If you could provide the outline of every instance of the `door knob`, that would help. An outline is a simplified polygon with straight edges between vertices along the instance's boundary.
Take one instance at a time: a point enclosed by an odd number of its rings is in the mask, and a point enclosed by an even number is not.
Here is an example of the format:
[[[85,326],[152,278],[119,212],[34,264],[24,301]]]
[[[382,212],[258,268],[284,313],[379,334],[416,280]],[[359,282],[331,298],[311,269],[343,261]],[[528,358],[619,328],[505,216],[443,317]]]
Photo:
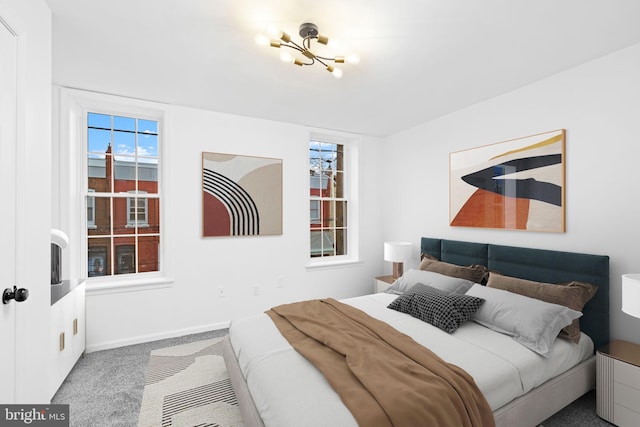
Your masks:
[[[2,299],[3,304],[9,304],[10,300],[14,299],[18,302],[23,302],[28,298],[29,292],[26,288],[18,288],[14,285],[13,289],[9,288],[4,289]]]

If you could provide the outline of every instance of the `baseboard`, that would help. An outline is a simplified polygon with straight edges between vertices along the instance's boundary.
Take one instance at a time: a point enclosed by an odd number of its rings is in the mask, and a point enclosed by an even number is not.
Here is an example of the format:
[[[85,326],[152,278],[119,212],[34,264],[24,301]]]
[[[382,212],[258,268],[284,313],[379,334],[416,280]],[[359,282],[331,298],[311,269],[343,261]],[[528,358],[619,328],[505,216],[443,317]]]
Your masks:
[[[199,333],[225,329],[229,327],[230,321],[225,321],[213,324],[176,330],[165,331],[160,333],[131,337],[126,339],[99,343],[95,343],[87,344],[85,351],[87,353],[138,344],[154,341]]]

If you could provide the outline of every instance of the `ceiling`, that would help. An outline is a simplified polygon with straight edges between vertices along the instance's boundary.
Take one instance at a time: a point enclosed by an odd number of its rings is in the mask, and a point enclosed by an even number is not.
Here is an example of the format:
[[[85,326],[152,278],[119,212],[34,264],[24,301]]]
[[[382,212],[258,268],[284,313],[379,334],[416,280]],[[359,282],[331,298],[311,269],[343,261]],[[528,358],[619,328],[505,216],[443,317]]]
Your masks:
[[[182,0],[45,0],[53,12],[53,79],[56,84],[172,104],[369,135],[386,136],[490,98],[615,51],[640,42],[640,1],[632,0]],[[344,76],[337,80],[321,66],[299,67],[281,62],[276,49],[256,45],[253,37],[271,23],[297,38],[299,24],[311,21],[319,26],[321,34],[340,40],[344,53],[355,52],[362,58],[359,65],[343,64]]]

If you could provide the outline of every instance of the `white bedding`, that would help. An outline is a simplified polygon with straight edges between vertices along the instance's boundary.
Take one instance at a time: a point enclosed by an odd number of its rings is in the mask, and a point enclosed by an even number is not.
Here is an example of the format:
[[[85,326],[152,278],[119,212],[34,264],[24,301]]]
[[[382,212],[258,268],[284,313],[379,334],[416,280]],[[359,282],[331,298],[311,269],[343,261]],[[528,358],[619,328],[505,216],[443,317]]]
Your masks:
[[[547,359],[522,346],[509,337],[490,330],[473,322],[467,322],[451,335],[410,316],[385,307],[398,295],[379,293],[348,299],[342,301],[366,312],[373,317],[384,321],[429,348],[445,360],[461,367],[471,375],[494,411],[509,402],[593,355],[593,344],[590,338],[583,334],[578,345],[562,339],[557,339]],[[251,317],[232,321],[229,331],[231,343],[256,406],[266,426],[299,427],[301,420],[305,420],[304,426],[357,426],[356,421],[318,370],[291,347],[265,313]]]

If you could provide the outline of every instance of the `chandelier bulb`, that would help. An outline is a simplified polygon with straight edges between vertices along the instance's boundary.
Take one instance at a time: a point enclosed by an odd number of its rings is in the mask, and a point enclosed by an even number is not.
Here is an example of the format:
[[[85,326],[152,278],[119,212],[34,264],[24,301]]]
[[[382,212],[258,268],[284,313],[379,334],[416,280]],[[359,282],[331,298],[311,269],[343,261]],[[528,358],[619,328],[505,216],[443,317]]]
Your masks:
[[[273,38],[280,38],[281,30],[280,30],[276,27],[273,25],[268,25],[266,30],[268,35],[272,37]]]
[[[293,63],[295,58],[289,53],[283,51],[280,55],[280,59],[284,62]]]
[[[340,79],[343,75],[343,73],[342,69],[338,68],[334,68],[332,72],[332,74],[336,79]]]
[[[360,57],[356,54],[350,54],[345,58],[348,63],[352,64],[356,64],[360,63]]]
[[[266,36],[262,34],[257,34],[255,37],[255,41],[258,45],[265,46],[269,44],[270,43],[270,39]]]

